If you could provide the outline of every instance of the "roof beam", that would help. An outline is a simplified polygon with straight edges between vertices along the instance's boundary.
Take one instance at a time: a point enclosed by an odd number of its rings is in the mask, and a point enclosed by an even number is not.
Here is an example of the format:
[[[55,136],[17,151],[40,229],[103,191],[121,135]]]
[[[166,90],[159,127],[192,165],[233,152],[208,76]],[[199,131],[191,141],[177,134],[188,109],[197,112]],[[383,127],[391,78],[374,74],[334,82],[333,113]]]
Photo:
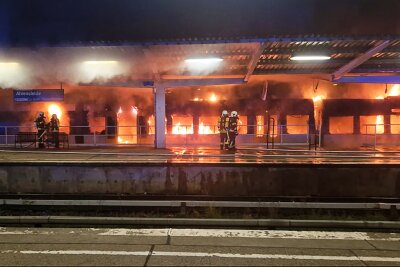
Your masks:
[[[340,78],[344,75],[360,65],[369,59],[375,54],[381,51],[385,48],[390,44],[390,40],[386,40],[380,42],[375,46],[359,56],[340,68],[332,74],[332,80],[334,81]]]
[[[277,68],[279,69],[256,69],[253,74],[254,75],[278,74],[327,74],[330,76],[329,80],[332,81],[331,78],[331,74],[334,70],[334,68],[312,68],[290,69],[281,69]],[[388,68],[384,67],[386,68],[364,68],[362,69],[358,68],[353,71],[352,74],[358,73],[362,74],[363,73],[379,73],[384,74],[391,73],[389,74],[396,73],[400,73],[400,67],[394,67]]]
[[[232,85],[243,84],[244,82],[242,78],[224,78],[210,79],[204,78],[206,79],[188,79],[168,80],[164,80],[159,83],[168,88],[169,87],[182,87],[199,86],[203,86],[224,85]]]
[[[266,43],[260,43],[258,47],[255,51],[252,56],[252,58],[248,66],[248,70],[246,75],[244,78],[244,82],[248,82],[257,65],[258,62],[266,46]]]
[[[348,53],[352,54],[359,53],[364,53],[367,47],[363,46],[339,47],[332,47],[332,44],[328,45],[318,45],[315,47],[303,47],[300,45],[296,47],[275,47],[271,48],[267,47],[264,54],[267,55],[291,55],[295,53],[308,53],[310,54],[320,52],[320,53],[339,54],[344,54]],[[390,53],[396,53],[400,52],[400,46],[390,46],[386,48],[383,52]]]
[[[115,87],[121,87],[144,88],[152,88],[158,85],[162,86],[166,88],[175,87],[180,87],[203,86],[226,85],[235,85],[244,83],[243,78],[205,78],[201,79],[181,79],[161,80],[157,82],[146,80],[133,80],[120,82],[90,83],[83,83],[78,85],[83,86],[92,86]]]
[[[324,62],[323,61],[319,62],[313,61],[297,61],[295,62],[289,59],[283,59],[279,60],[273,59],[275,60],[263,60],[259,61],[258,65],[262,66],[265,65],[291,65],[296,66],[300,64],[304,66],[305,65],[314,65],[312,66],[318,65],[343,64],[347,64],[351,62],[347,59],[332,59],[328,61]],[[400,62],[398,58],[372,58],[367,61],[363,63],[366,64],[396,64],[400,65]]]
[[[379,35],[346,35],[348,36],[340,35],[335,36],[333,35],[302,35],[289,37],[285,35],[278,36],[271,36],[263,38],[221,38],[217,37],[213,38],[186,38],[170,40],[165,40],[142,42],[128,42],[124,41],[108,42],[91,42],[90,44],[84,43],[68,44],[68,47],[75,46],[138,46],[142,45],[146,46],[165,45],[176,45],[199,44],[215,44],[238,43],[249,43],[272,42],[313,42],[346,41],[370,41],[377,40],[382,37]],[[398,39],[398,35],[388,35],[386,39],[396,40]]]
[[[346,76],[345,77],[341,77],[341,78],[336,80],[335,82],[340,83],[376,83],[395,84],[399,84],[400,82],[400,76]]]
[[[123,87],[142,88],[154,88],[155,84],[154,81],[150,80],[129,80],[131,81],[112,82],[114,81],[108,82],[99,82],[83,83],[79,83],[79,86],[89,86],[108,87]]]

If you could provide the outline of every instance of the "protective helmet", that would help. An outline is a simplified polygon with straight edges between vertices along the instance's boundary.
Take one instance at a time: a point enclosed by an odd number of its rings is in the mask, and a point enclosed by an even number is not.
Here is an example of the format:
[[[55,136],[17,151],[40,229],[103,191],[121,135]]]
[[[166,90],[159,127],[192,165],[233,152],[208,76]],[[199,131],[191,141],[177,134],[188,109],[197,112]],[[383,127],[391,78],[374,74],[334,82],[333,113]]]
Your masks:
[[[39,112],[38,115],[39,117],[43,117],[44,116],[44,112]]]
[[[224,115],[227,116],[228,115],[228,111],[227,110],[223,110],[222,113],[223,117]]]
[[[238,114],[237,111],[232,111],[231,114],[232,117],[237,117]]]

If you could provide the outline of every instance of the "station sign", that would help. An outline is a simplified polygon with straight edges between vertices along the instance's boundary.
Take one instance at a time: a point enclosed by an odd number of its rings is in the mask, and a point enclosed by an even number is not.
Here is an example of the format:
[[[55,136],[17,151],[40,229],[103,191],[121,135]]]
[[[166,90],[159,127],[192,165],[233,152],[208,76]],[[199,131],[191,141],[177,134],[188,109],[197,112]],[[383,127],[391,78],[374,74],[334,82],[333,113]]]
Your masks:
[[[64,90],[62,89],[35,89],[33,90],[13,90],[13,96],[14,102],[37,102],[58,101],[64,101]]]

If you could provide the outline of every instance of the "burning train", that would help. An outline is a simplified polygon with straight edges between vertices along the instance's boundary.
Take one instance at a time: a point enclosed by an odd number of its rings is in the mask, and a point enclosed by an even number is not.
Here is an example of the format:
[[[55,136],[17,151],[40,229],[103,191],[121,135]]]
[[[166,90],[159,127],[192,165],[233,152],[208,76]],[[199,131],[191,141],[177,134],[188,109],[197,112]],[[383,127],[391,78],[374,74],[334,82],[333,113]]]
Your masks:
[[[365,98],[337,98],[317,95],[306,97],[281,97],[273,89],[263,101],[260,96],[259,84],[249,89],[242,85],[235,88],[187,88],[168,91],[166,99],[166,123],[167,145],[218,145],[217,121],[222,109],[235,110],[240,114],[238,144],[266,144],[267,138],[274,139],[276,144],[308,144],[313,136],[317,136],[321,145],[329,147],[354,147],[378,141],[388,143],[396,143],[400,128],[400,85],[392,85],[384,95]],[[0,135],[0,143],[12,143],[13,135],[19,131],[34,131],[32,123],[38,111],[44,111],[47,117],[57,114],[61,121],[61,131],[70,134],[70,144],[103,145],[128,144],[153,145],[155,129],[153,106],[153,95],[150,89],[83,87],[65,85],[65,102],[17,103],[12,102],[12,90],[1,90]]]

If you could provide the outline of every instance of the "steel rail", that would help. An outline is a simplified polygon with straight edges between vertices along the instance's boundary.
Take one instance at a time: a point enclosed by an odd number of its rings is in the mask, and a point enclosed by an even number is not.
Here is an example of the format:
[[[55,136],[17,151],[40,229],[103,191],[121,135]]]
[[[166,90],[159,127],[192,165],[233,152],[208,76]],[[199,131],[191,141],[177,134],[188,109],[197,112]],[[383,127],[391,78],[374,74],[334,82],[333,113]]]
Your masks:
[[[163,200],[55,200],[33,199],[0,199],[0,206],[76,206],[121,207],[194,207],[192,208],[201,207],[230,208],[274,208],[297,209],[381,209],[386,210],[393,209],[400,210],[400,203],[381,203],[377,202],[373,203],[356,203],[334,202],[327,203],[325,202],[267,202],[245,201],[207,201]]]
[[[258,227],[263,228],[267,227],[296,229],[294,228],[329,228],[340,229],[344,228],[349,229],[375,229],[377,230],[400,229],[400,221],[379,221],[357,220],[306,220],[284,219],[213,219],[191,218],[149,218],[127,217],[100,217],[78,216],[0,216],[0,224],[5,225],[25,225],[29,224],[40,225],[95,225],[127,225],[131,226],[135,225],[142,226],[177,226],[186,227],[190,226],[203,227]]]

